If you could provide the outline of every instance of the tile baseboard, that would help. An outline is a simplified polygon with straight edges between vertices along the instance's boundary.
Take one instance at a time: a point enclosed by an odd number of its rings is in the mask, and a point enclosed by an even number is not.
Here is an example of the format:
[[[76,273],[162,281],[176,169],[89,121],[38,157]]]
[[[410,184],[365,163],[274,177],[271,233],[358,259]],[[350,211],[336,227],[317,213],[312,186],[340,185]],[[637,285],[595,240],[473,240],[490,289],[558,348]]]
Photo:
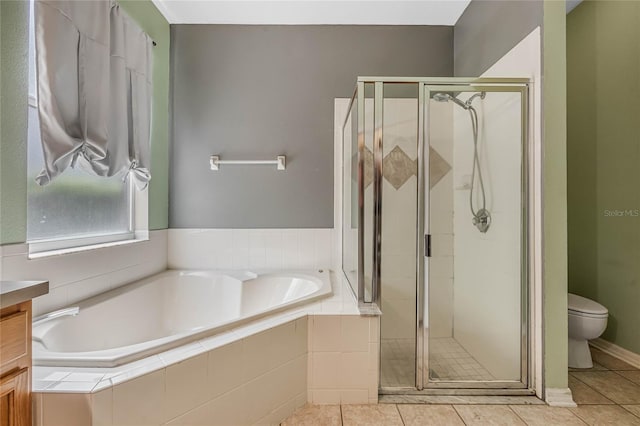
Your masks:
[[[577,404],[574,402],[571,390],[568,388],[546,388],[545,393],[545,401],[549,406],[558,407],[577,407]]]
[[[640,369],[640,355],[630,351],[615,344],[600,338],[598,338],[589,342],[591,346],[592,346],[639,369]]]

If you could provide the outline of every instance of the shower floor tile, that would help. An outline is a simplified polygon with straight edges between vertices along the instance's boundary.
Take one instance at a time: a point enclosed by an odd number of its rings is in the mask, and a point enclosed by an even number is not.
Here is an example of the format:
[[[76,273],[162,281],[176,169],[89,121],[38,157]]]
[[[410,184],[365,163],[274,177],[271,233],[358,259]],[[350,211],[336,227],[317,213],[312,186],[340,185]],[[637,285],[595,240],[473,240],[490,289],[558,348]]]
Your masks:
[[[480,381],[495,380],[493,376],[476,360],[453,338],[437,338],[430,340],[430,351],[429,356],[430,378],[437,380],[476,380]],[[415,339],[386,339],[382,338],[381,343],[381,387],[401,387],[406,386],[413,387],[415,383]]]
[[[440,380],[476,380],[481,381],[490,380],[494,380],[493,376],[476,360],[453,338],[436,338],[430,340],[429,359],[429,366],[431,379]]]
[[[381,341],[381,358],[380,362],[381,370],[380,379],[382,387],[415,387],[415,339],[408,338],[406,339],[383,339]]]

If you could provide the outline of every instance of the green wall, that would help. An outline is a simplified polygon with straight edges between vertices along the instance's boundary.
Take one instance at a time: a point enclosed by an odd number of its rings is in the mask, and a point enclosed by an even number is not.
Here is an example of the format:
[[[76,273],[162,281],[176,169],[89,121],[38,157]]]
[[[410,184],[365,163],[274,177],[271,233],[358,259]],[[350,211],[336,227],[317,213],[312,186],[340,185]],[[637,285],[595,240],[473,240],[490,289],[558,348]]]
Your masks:
[[[27,133],[28,61],[28,35],[27,31],[28,15],[28,5],[26,1],[0,1],[0,51],[1,55],[0,70],[0,244],[24,242],[26,234],[26,189],[27,151],[26,147]]]
[[[640,334],[637,329],[640,322],[640,102],[640,3],[623,1],[588,2],[578,6],[567,18],[568,85],[569,287],[570,291],[598,301],[610,310],[609,324],[603,338],[635,353],[640,353]]]
[[[1,50],[0,79],[0,244],[20,243],[26,240],[26,183],[28,68],[27,56],[28,50],[28,1],[2,1],[0,3],[0,46]],[[152,179],[149,189],[149,229],[163,229],[168,227],[168,141],[169,119],[169,56],[170,34],[169,25],[150,0],[120,0],[121,5],[157,43],[154,52],[153,76],[154,80],[153,109],[151,140],[151,165]]]
[[[566,13],[564,1],[544,0],[543,5],[543,106],[543,230],[544,364],[545,388],[568,388],[567,281],[568,277],[567,264],[567,184],[566,99]]]
[[[169,87],[170,51],[170,28],[169,24],[153,4],[151,0],[119,0],[120,4],[125,10],[157,44],[154,48],[153,83],[154,87],[152,111],[151,150],[151,166],[152,178],[149,188],[149,229],[168,229],[168,214],[169,134]]]

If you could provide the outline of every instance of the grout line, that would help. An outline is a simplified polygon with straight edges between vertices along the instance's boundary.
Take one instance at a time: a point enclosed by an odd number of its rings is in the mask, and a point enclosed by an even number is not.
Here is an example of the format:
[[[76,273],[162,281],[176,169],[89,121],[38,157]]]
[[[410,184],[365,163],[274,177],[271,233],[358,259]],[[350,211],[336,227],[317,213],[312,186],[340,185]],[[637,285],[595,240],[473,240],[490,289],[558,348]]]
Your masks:
[[[570,375],[580,382],[584,384],[588,387],[592,389],[594,389],[590,387],[592,386],[590,386],[585,382],[582,380],[577,376],[575,374],[569,373]]]
[[[640,415],[633,412],[628,409],[627,409],[625,405],[639,405],[637,404],[627,404],[623,405],[620,405],[623,409],[636,417],[640,418]]]
[[[464,419],[458,411],[455,405],[453,404],[451,404],[451,406],[462,422],[463,424],[467,425],[467,424],[464,420]]]
[[[575,403],[579,406],[582,405],[618,405],[618,404],[603,394],[598,390],[594,388],[590,385],[585,382],[584,382],[574,375],[570,373],[569,373],[573,378],[584,385],[589,389],[599,395],[606,400],[611,402],[611,404],[579,404]]]
[[[583,422],[583,423],[588,425],[587,420],[582,418],[579,414],[574,412],[569,409],[569,411],[571,411],[579,420]]]
[[[587,406],[601,405],[606,406],[616,406],[622,408],[626,412],[628,412],[633,415],[640,418],[640,416],[638,416],[634,413],[626,409],[623,404],[619,404],[596,389],[587,383],[581,380],[573,374],[572,375],[574,378],[584,384],[588,388],[599,395],[608,400],[613,404],[578,404],[578,408],[580,405]],[[639,386],[633,382],[629,380],[614,370],[605,370],[608,372],[612,372],[633,384]],[[586,420],[582,419],[578,414],[572,411],[572,413],[582,421],[586,424]],[[601,370],[597,370],[594,372],[605,372]],[[637,405],[635,404],[625,404],[628,405]]]
[[[579,406],[604,406],[608,407],[615,406],[621,407],[625,413],[628,413],[635,417],[640,418],[639,415],[626,408],[626,406],[640,406],[640,404],[620,404],[613,401],[609,401],[613,404],[579,404]],[[600,395],[605,399],[609,399],[596,389],[587,383],[584,382],[574,375],[575,371],[572,371],[568,373],[571,374],[574,379],[583,384],[589,389]],[[596,370],[591,372],[612,372],[634,385],[639,386],[638,384],[620,374],[620,371],[627,371],[625,370]],[[513,407],[515,404],[505,404],[514,415],[520,420],[526,424],[526,422]],[[467,425],[457,408],[455,404],[444,404],[453,408],[460,421],[464,424]],[[581,422],[586,424],[586,421],[577,413],[572,410],[568,410],[573,416]],[[394,404],[403,425],[407,425],[399,408],[399,404]],[[341,424],[344,424],[343,407],[340,403],[340,414]],[[471,406],[490,406],[490,403],[485,403],[483,404],[468,404]]]
[[[396,411],[397,411],[403,426],[406,426],[406,424],[398,407],[398,404],[394,404],[395,409],[396,407]]]
[[[635,371],[637,370],[612,370],[612,372],[613,372],[624,379],[630,382],[639,387],[640,387],[640,384],[635,382],[632,380],[624,376],[621,372]],[[633,405],[632,403],[631,405]]]
[[[454,412],[462,423],[466,425],[466,422],[465,424],[464,420],[455,408],[453,404],[448,405],[454,410]]]
[[[511,412],[515,414],[515,416],[523,422],[523,424],[528,425],[528,423],[510,406],[512,405],[507,405],[507,406]]]

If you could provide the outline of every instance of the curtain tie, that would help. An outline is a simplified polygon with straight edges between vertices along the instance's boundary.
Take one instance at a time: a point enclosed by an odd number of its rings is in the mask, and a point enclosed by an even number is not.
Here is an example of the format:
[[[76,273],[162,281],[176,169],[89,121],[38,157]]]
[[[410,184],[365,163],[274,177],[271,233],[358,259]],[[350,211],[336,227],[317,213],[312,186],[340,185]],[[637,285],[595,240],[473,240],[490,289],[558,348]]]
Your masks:
[[[136,187],[140,191],[146,189],[151,178],[150,173],[148,169],[143,167],[139,167],[137,160],[133,159],[131,163],[127,172],[123,178],[123,182],[126,182],[130,175],[131,176]]]

